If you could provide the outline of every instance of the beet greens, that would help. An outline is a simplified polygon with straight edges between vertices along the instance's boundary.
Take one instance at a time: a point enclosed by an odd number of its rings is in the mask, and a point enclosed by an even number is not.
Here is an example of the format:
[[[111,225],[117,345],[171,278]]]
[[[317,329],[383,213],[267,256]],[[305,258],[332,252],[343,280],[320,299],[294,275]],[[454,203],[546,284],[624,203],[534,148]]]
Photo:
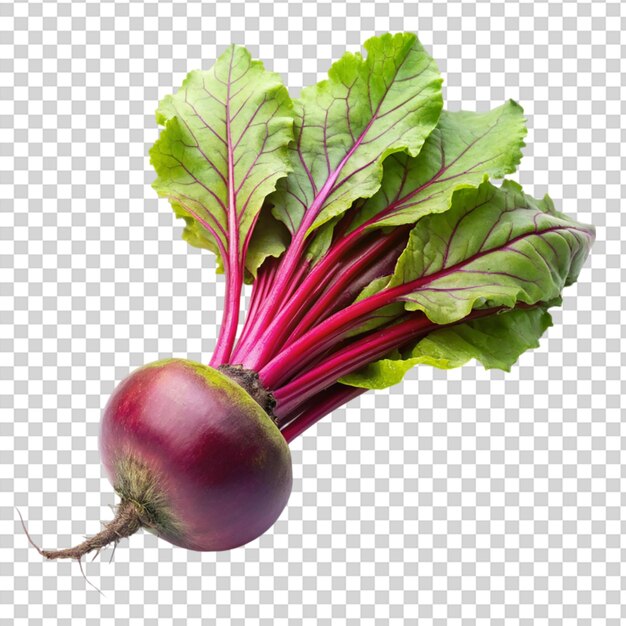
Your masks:
[[[339,402],[357,392],[342,389],[341,383],[364,389],[392,385],[416,362],[452,368],[474,357],[488,367],[510,368],[524,350],[534,347],[550,322],[546,308],[557,303],[562,287],[574,281],[593,241],[594,229],[557,213],[549,199],[535,201],[509,180],[498,188],[486,181],[512,173],[521,160],[526,130],[521,107],[512,100],[487,113],[442,111],[441,80],[435,65],[413,34],[387,35],[366,41],[367,57],[348,53],[332,66],[326,80],[304,90],[291,109],[276,76],[252,64],[257,73],[237,89],[251,61],[243,48],[231,47],[209,72],[192,72],[175,97],[167,97],[159,108],[159,121],[167,126],[150,154],[158,175],[154,186],[188,222],[184,236],[194,245],[218,250],[227,280],[226,311],[212,366],[233,362],[256,372],[278,401],[275,412],[283,429],[292,421],[305,420],[331,386]],[[233,343],[244,266],[254,280],[250,310],[238,342]],[[222,240],[208,221],[218,222],[229,211],[246,219],[223,221]],[[253,202],[234,193],[243,187],[255,190]],[[255,244],[251,255],[246,244]]]

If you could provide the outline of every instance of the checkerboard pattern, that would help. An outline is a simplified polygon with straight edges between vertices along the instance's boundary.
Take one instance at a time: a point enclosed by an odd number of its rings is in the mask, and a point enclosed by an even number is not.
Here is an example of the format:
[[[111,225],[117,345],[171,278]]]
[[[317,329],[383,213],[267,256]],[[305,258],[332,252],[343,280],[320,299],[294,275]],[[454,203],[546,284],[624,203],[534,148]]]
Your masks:
[[[616,626],[626,624],[626,429],[623,418],[624,274],[621,261],[626,237],[625,68],[626,5],[617,1],[337,1],[71,2],[0,0],[0,596],[0,625],[225,625]],[[181,225],[149,186],[153,176],[146,154],[157,135],[153,114],[158,99],[178,86],[189,69],[207,68],[229,42],[242,43],[284,77],[292,92],[323,77],[332,60],[374,34],[389,31],[415,30],[441,66],[448,108],[485,110],[511,97],[524,105],[530,129],[519,179],[535,196],[549,192],[561,209],[597,226],[598,240],[577,285],[569,289],[540,348],[523,356],[510,375],[470,365],[456,371],[414,370],[402,385],[364,396],[338,411],[293,443],[295,485],[289,505],[272,531],[242,549],[216,554],[186,552],[144,533],[120,544],[110,564],[110,551],[83,566],[92,589],[75,563],[45,562],[28,544],[14,507],[22,512],[34,541],[47,547],[67,546],[98,530],[116,501],[98,463],[99,413],[115,384],[138,365],[173,354],[206,361],[214,344],[224,281],[215,278],[213,258],[180,240]]]

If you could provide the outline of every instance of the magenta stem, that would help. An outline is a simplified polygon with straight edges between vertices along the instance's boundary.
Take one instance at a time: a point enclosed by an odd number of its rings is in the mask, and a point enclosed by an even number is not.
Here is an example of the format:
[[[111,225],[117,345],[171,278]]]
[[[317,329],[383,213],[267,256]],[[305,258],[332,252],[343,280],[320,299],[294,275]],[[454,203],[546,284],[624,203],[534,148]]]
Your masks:
[[[240,251],[239,247],[239,224],[237,213],[234,172],[234,150],[232,140],[230,106],[230,86],[232,70],[232,55],[227,84],[226,110],[225,114],[228,164],[228,262],[224,264],[227,280],[224,313],[215,351],[212,358],[210,365],[216,367],[228,362],[235,342],[237,331],[240,309],[241,294],[243,285],[243,260],[246,250]]]
[[[331,412],[369,390],[363,388],[353,387],[337,383],[336,384],[317,395],[310,398],[307,402],[304,410],[289,421],[282,427],[281,432],[288,443],[292,441],[301,434]]]
[[[335,343],[341,335],[366,319],[369,314],[382,307],[393,302],[396,298],[411,292],[418,280],[392,288],[386,289],[351,305],[329,317],[292,344],[288,346],[259,371],[260,378],[266,388],[275,389],[287,379],[296,368],[301,368],[304,360],[310,361],[328,347],[329,343]]]
[[[272,349],[278,346],[291,329],[294,320],[298,318],[299,312],[318,295],[326,281],[330,279],[336,272],[341,259],[341,253],[349,249],[351,244],[359,238],[355,236],[351,237],[352,233],[345,238],[341,240],[317,263],[306,277],[285,306],[275,314],[273,319],[268,315],[260,315],[248,341],[242,343],[237,347],[236,355],[246,361],[246,367],[257,369],[264,364],[272,355]]]
[[[285,294],[290,291],[293,277],[305,247],[305,241],[310,227],[313,223],[327,198],[329,192],[336,179],[338,171],[335,176],[328,179],[322,190],[318,193],[310,207],[304,215],[303,219],[286,252],[282,258],[272,288],[272,292],[261,308],[247,338],[240,342],[234,355],[236,359],[240,359],[241,355],[248,355],[258,341],[259,337],[270,324],[278,309],[285,298]]]
[[[288,286],[287,286],[283,292],[283,296],[279,306],[283,304],[289,300],[297,289],[308,272],[310,268],[310,264],[307,260],[302,259],[298,268],[294,272]]]
[[[501,306],[485,309],[472,310],[466,317],[451,324],[439,325],[433,322],[420,312],[409,313],[405,314],[403,321],[385,327],[352,343],[283,386],[272,392],[278,404],[274,410],[280,427],[281,420],[289,417],[308,399],[338,381],[341,377],[353,372],[387,354],[392,350],[411,344],[435,330],[460,324],[476,319],[493,315],[506,309]],[[532,308],[532,306],[521,303],[519,308]]]
[[[264,264],[259,268],[256,279],[253,283],[249,309],[247,313],[243,329],[241,335],[242,338],[246,336],[255,317],[259,308],[268,294],[268,288],[277,267],[277,259],[271,258],[266,260]]]
[[[339,305],[353,300],[363,286],[363,280],[351,280],[360,273],[366,284],[390,269],[387,256],[375,263],[376,259],[405,237],[405,232],[398,230],[388,235],[383,235],[369,243],[351,262],[336,252],[350,247],[346,242],[356,247],[358,241],[365,233],[360,231],[358,236],[349,236],[337,243],[337,247],[331,249],[304,279],[288,302],[279,310],[274,318],[243,357],[245,367],[259,371],[285,347],[285,342],[289,336],[289,342],[300,336],[318,319],[321,311],[324,318],[338,308],[337,301],[332,299],[340,292],[342,296]],[[322,297],[324,288],[336,279],[336,284],[331,295]],[[301,324],[296,334],[295,329],[303,315],[307,316],[307,323]],[[306,312],[313,305],[314,310]],[[323,302],[316,302],[321,297]]]
[[[324,361],[282,387],[273,390],[273,394],[277,402],[274,412],[280,420],[294,411],[311,397],[337,381],[343,376],[354,371],[383,356],[392,350],[410,341],[414,341],[438,327],[422,313],[409,314],[408,319],[380,330],[359,340],[340,350]]]
[[[225,270],[227,279],[226,284],[226,291],[224,312],[215,350],[210,363],[211,367],[217,367],[222,364],[228,362],[236,337],[239,316],[240,300],[243,282],[238,260],[236,257],[233,261],[234,272],[230,265]]]
[[[398,200],[381,213],[371,218],[340,239],[334,241],[331,247],[306,277],[287,306],[282,315],[287,318],[294,313],[294,309],[299,308],[311,293],[328,284],[329,279],[334,275],[335,268],[341,264],[347,256],[351,255],[353,248],[358,245],[361,240],[374,231],[368,228],[391,210],[402,200]],[[400,232],[404,232],[404,228],[408,231],[408,227],[399,227],[387,235],[380,234],[379,239],[395,240],[401,237]]]
[[[296,326],[286,340],[287,345],[294,342],[317,323],[325,319],[340,309],[353,302],[362,289],[374,280],[390,273],[393,269],[398,257],[406,243],[406,233],[396,230],[392,236],[378,238],[363,254],[358,257],[344,269],[339,271],[337,276],[332,280],[323,293]]]
[[[384,212],[371,218],[340,239],[334,240],[332,246],[304,279],[295,291],[286,287],[293,271],[292,267],[304,250],[304,235],[315,219],[307,219],[315,211],[319,211],[322,205],[317,206],[316,202],[324,191],[324,187],[312,204],[295,236],[290,245],[278,271],[279,276],[272,289],[274,296],[260,313],[245,341],[240,341],[234,354],[235,358],[246,362],[245,366],[251,369],[260,369],[273,355],[272,350],[279,348],[293,326],[293,322],[298,319],[298,313],[319,294],[321,290],[336,273],[346,253],[371,231],[367,229],[378,219],[392,210],[401,200],[394,201]],[[287,299],[280,293],[289,290],[292,296],[285,306],[279,307]],[[344,230],[348,222],[343,220],[339,227]],[[396,237],[396,233],[392,232],[391,237]],[[336,173],[343,165],[343,161]]]
[[[256,279],[253,283],[249,306],[243,332],[245,332],[246,325],[248,325],[250,318],[254,316],[263,298],[265,288],[267,280],[267,276],[265,272],[259,271]]]

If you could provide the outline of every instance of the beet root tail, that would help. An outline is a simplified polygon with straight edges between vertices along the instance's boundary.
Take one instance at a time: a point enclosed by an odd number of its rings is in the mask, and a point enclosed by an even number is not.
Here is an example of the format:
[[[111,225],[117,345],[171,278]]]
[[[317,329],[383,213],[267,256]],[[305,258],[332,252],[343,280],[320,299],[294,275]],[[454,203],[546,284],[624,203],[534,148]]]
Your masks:
[[[40,550],[41,554],[48,559],[74,559],[79,560],[85,555],[95,550],[99,551],[106,546],[117,542],[123,538],[131,536],[139,530],[143,525],[136,505],[132,502],[123,500],[118,507],[114,519],[107,523],[101,532],[72,548],[56,550]]]

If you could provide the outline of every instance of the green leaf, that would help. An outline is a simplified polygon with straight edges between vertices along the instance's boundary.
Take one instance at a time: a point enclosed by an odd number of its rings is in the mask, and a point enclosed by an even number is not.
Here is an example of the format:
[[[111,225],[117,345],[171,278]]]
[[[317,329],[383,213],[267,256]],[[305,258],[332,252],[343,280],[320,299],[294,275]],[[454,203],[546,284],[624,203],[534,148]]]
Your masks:
[[[276,258],[280,257],[289,244],[290,236],[284,225],[276,220],[271,213],[270,206],[261,210],[257,223],[254,228],[249,244],[246,257],[246,266],[248,270],[246,278],[246,282],[252,283],[256,279],[258,270],[268,257],[272,257]]]
[[[328,79],[302,90],[300,99],[295,101],[295,140],[291,149],[292,173],[277,186],[274,213],[294,235],[303,221],[308,232],[342,213],[358,198],[371,196],[380,186],[383,160],[390,154],[405,150],[412,155],[418,154],[425,140],[435,127],[442,107],[441,80],[436,65],[413,34],[406,33],[370,38],[364,45],[368,55],[347,53],[330,68]]]
[[[217,259],[216,274],[223,274],[224,270],[221,253],[216,242],[212,237],[210,233],[195,219],[189,215],[181,205],[174,200],[170,198],[170,203],[173,209],[175,215],[185,221],[185,226],[182,234],[182,238],[193,247],[207,249],[216,255]]]
[[[293,136],[292,104],[278,74],[266,71],[260,61],[254,61],[244,47],[230,46],[209,71],[194,71],[188,74],[177,93],[166,97],[160,102],[156,115],[157,122],[165,127],[150,152],[151,161],[158,175],[153,185],[158,194],[169,199],[177,215],[187,221],[183,237],[192,245],[212,250],[226,268],[236,262],[239,275],[243,270],[246,245],[266,196],[275,189],[277,181],[289,171],[288,144]],[[247,269],[253,276],[263,255],[257,252],[244,262]]]
[[[311,240],[306,249],[305,256],[306,260],[313,265],[323,256],[330,247],[333,239],[335,226],[341,218],[341,216],[335,216],[328,221],[316,230],[315,235]]]
[[[367,229],[415,223],[426,214],[443,212],[449,208],[452,195],[456,189],[476,186],[488,177],[499,177],[514,172],[521,159],[526,130],[522,107],[510,100],[501,106],[487,113],[442,111],[437,127],[428,138],[420,154],[415,158],[403,153],[397,153],[385,161],[382,186],[374,196],[364,202],[353,220],[352,228],[367,222]]]
[[[379,292],[388,286],[392,276],[383,276],[374,280],[365,287],[359,294],[355,300],[356,303],[367,298]]]
[[[523,193],[520,186],[510,180],[498,188],[485,181],[477,188],[462,188],[454,193],[450,210],[444,213],[430,215],[420,220],[411,232],[407,246],[398,261],[390,287],[411,283],[411,291],[401,297],[407,310],[421,310],[436,324],[448,324],[463,319],[474,308],[504,307],[513,308],[519,302],[531,304],[559,297],[563,287],[574,282],[588,254],[595,235],[594,227],[579,223],[556,211],[548,199],[538,201]]]
[[[382,187],[370,198],[357,200],[346,215],[352,218],[348,233],[360,226],[364,229],[382,228],[414,223],[427,214],[448,211],[453,192],[457,189],[476,186],[488,177],[498,178],[514,171],[521,160],[526,130],[522,109],[516,102],[510,100],[501,106],[486,113],[442,111],[437,126],[429,136],[417,158],[403,153],[395,153],[384,161]],[[309,249],[316,253],[308,255],[316,262],[328,248],[323,246],[332,234],[334,224],[327,223],[318,229]]]
[[[396,384],[402,380],[407,371],[420,363],[443,369],[450,369],[462,366],[472,359],[476,359],[487,369],[496,368],[508,371],[524,351],[539,347],[539,339],[552,324],[551,316],[542,306],[531,309],[515,309],[498,314],[450,326],[433,332],[419,342],[411,349],[402,354],[396,351],[387,358],[375,362],[341,379],[340,382],[348,385],[370,389],[382,389]]]

